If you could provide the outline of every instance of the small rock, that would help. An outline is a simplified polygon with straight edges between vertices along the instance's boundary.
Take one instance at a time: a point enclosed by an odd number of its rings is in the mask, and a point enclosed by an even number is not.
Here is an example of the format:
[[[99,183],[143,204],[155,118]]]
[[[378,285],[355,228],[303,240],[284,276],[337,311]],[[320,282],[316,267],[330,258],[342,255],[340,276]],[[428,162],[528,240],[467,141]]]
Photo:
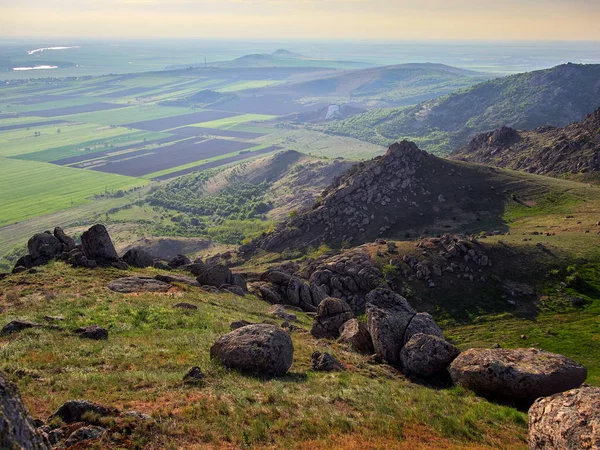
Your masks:
[[[230,324],[230,330],[236,330],[243,327],[254,324],[251,322],[250,322],[243,320],[239,320],[241,321],[235,321]]]
[[[116,292],[123,293],[146,292],[166,292],[172,287],[167,283],[163,282],[151,277],[125,277],[113,281],[109,283],[108,288]]]
[[[89,326],[81,327],[73,331],[77,335],[81,338],[95,340],[108,340],[108,330],[98,325],[93,324]]]
[[[297,321],[297,316],[287,311],[285,307],[282,305],[274,305],[269,309],[268,313],[286,321]]]
[[[70,435],[65,442],[64,445],[67,448],[86,441],[95,440],[101,438],[106,431],[106,429],[101,427],[93,426],[85,426],[77,430]]]
[[[0,336],[5,336],[22,331],[26,329],[34,328],[39,327],[43,327],[43,325],[37,323],[26,321],[14,320],[5,325],[0,332]]]
[[[320,371],[340,371],[345,370],[345,367],[331,355],[327,352],[323,353],[317,351],[312,354],[312,366],[313,370]]]
[[[118,414],[118,410],[85,400],[72,400],[64,403],[55,413],[50,416],[49,421],[56,417],[61,419],[68,424],[76,422],[83,422],[92,423],[88,421],[91,416],[102,417],[113,416]]]
[[[195,366],[190,369],[183,378],[184,385],[185,384],[196,384],[202,381],[205,377],[204,373],[202,371],[199,367]]]
[[[183,303],[178,303],[173,306],[173,308],[185,309],[190,310],[197,310],[198,308],[196,305],[188,303],[182,302]]]

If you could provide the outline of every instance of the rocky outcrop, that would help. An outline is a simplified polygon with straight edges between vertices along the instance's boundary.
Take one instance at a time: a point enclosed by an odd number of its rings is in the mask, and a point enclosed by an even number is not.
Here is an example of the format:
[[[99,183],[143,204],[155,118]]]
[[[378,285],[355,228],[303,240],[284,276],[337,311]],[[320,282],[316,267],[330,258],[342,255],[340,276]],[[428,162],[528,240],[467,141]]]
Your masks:
[[[416,375],[420,377],[429,377],[444,371],[459,354],[460,352],[455,346],[449,343],[439,336],[421,333],[417,333],[410,338],[401,350],[400,355],[403,371],[408,374]]]
[[[225,265],[219,264],[208,264],[196,262],[194,274],[196,274],[198,283],[202,286],[210,286],[227,290],[228,286],[236,286],[242,290],[242,296],[247,290],[247,285],[245,280],[240,274],[233,274],[229,268]],[[230,290],[234,293],[239,293],[235,290]]]
[[[372,354],[374,351],[372,340],[368,330],[358,319],[351,319],[343,324],[339,331],[340,333],[339,342],[346,344],[356,352],[366,354]]]
[[[529,410],[529,450],[547,450],[551,449],[570,450],[591,450],[600,448],[600,389],[593,387],[585,387],[557,394],[552,396],[538,399]]]
[[[340,335],[340,329],[344,323],[352,319],[354,315],[349,305],[342,300],[334,298],[325,298],[319,305],[317,309],[317,313],[312,326],[311,333],[315,338],[322,338],[337,339]]]
[[[416,314],[405,298],[388,289],[376,289],[367,295],[367,303],[366,310],[368,323],[368,327],[373,343],[376,354],[383,359],[392,365],[400,367],[400,354],[404,341],[405,332],[411,321]]]
[[[93,415],[98,418],[115,415],[118,414],[118,410],[85,400],[71,400],[66,402],[58,408],[56,412],[51,415],[50,419],[57,417],[67,424],[86,421],[86,416]]]
[[[269,270],[261,275],[261,281],[251,284],[251,290],[264,300],[273,304],[284,304],[300,308],[304,311],[314,312],[323,299],[328,296],[317,286],[309,284],[304,281],[299,277],[275,270]]]
[[[191,260],[184,255],[179,254],[168,263],[168,266],[173,269],[177,269],[181,267],[182,266],[188,265],[192,263]]]
[[[456,384],[468,389],[472,390],[481,395],[493,398],[509,398],[513,400],[532,401],[536,399],[579,387],[585,381],[587,374],[586,368],[564,356],[535,349],[471,349],[464,352],[455,359],[449,368],[452,379]]]
[[[166,292],[171,288],[170,284],[163,282],[151,277],[125,277],[113,281],[108,284],[108,288],[113,291],[121,293],[150,292]]]
[[[443,339],[443,333],[431,315],[427,313],[416,313],[411,320],[404,333],[404,343],[405,345],[411,338],[417,334],[421,334],[435,336]]]
[[[381,272],[374,264],[368,254],[359,250],[355,250],[351,253],[339,255],[316,261],[304,269],[302,273],[308,277],[311,286],[318,286],[327,296],[339,298],[348,303],[355,314],[362,314],[365,310],[366,295],[372,290],[378,287],[387,287]]]
[[[505,127],[476,136],[464,147],[450,156],[455,159],[475,162],[529,172],[544,175],[557,176],[599,171],[600,167],[600,108],[581,121],[562,128],[543,126],[531,131],[518,131],[512,128]]]
[[[81,250],[84,256],[89,260],[95,261],[98,266],[110,266],[121,263],[109,234],[104,225],[99,224],[92,226],[92,227],[82,234],[81,239]]]
[[[124,254],[122,258],[124,262],[133,267],[140,268],[152,267],[154,264],[154,260],[152,256],[144,250],[134,248],[129,250]]]
[[[49,450],[50,446],[46,439],[37,430],[33,420],[29,414],[22,400],[19,392],[16,386],[6,379],[2,373],[0,373],[0,448],[5,449],[36,450]]]
[[[292,365],[294,349],[290,336],[280,328],[274,325],[264,324],[252,324],[237,329],[219,338],[210,349],[210,357],[220,361],[224,366],[242,371],[259,375],[274,376],[284,375]]]

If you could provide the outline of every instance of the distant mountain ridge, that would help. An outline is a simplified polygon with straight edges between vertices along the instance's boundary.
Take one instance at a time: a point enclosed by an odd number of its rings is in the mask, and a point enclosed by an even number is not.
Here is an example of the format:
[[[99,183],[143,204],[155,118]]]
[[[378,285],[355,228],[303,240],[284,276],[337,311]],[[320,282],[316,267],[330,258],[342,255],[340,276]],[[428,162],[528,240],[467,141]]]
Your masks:
[[[579,120],[597,108],[600,95],[600,65],[565,64],[550,69],[524,73],[487,81],[457,92],[411,107],[372,111],[329,125],[326,129],[328,133],[347,135],[380,144],[386,144],[402,138],[415,140],[426,150],[444,154],[457,149],[466,144],[469,138],[478,133],[491,130],[506,125],[521,129],[533,129],[543,125],[563,126]]]
[[[532,131],[518,131],[509,127],[503,127],[494,131],[481,134],[472,139],[466,146],[451,155],[452,159],[475,162],[545,175],[558,176],[596,172],[600,171],[600,107],[595,112],[589,115],[583,120],[569,125],[563,128],[542,127]]]

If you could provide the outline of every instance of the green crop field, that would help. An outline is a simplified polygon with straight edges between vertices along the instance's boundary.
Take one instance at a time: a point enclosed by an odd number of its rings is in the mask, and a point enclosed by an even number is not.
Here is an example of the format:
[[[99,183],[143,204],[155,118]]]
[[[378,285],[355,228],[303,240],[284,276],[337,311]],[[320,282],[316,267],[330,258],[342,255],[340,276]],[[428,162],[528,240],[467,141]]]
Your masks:
[[[234,83],[221,88],[217,89],[218,92],[231,92],[244,90],[249,89],[253,89],[272,86],[276,86],[283,83],[281,81],[271,80],[253,80],[251,81],[246,81]]]
[[[70,124],[59,124],[46,127],[37,127],[33,130],[22,129],[5,131],[0,134],[0,156],[8,157],[17,156],[49,149],[59,147],[69,146],[95,140],[100,140],[131,133],[127,128],[111,128],[107,126],[99,126],[95,124]],[[35,135],[36,132],[41,134]]]
[[[62,167],[50,164],[28,161],[23,161],[0,157],[0,203],[2,207],[0,214],[0,227],[5,225],[61,210],[85,203],[89,201],[89,197],[106,192],[128,189],[145,184],[145,180],[117,175]]]
[[[67,116],[62,116],[65,120],[106,125],[121,125],[129,123],[174,116],[194,112],[189,108],[159,106],[155,104],[143,104],[114,110],[85,113]]]

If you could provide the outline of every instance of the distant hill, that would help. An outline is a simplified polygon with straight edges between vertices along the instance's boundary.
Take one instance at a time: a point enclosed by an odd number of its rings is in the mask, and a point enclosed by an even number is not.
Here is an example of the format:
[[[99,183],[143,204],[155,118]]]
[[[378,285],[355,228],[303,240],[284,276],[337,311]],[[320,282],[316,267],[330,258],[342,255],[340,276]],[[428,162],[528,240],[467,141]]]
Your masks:
[[[600,108],[580,122],[576,122],[563,128],[542,127],[532,131],[518,131],[512,128],[504,127],[491,132],[481,134],[472,139],[466,146],[451,155],[451,158],[461,160],[526,171],[532,173],[557,176],[591,173],[592,175],[600,170]],[[600,98],[596,101],[600,105]]]
[[[439,64],[427,63],[423,64],[404,64],[339,72],[315,79],[296,83],[289,83],[269,90],[273,93],[292,95],[299,100],[332,103],[351,103],[365,107],[382,107],[406,105],[410,105],[441,96],[459,89],[471,86],[491,77],[490,75]]]
[[[353,246],[373,241],[377,238],[398,239],[455,232],[470,232],[490,229],[507,230],[502,217],[506,208],[514,201],[527,202],[534,194],[555,192],[557,180],[522,173],[440,158],[421,150],[412,142],[404,141],[390,147],[385,155],[356,165],[325,189],[311,208],[293,215],[289,221],[280,225],[273,231],[241,249],[243,253],[250,254],[256,250],[279,251],[283,249],[317,247],[323,243],[334,247]]]
[[[533,129],[543,125],[562,126],[581,119],[596,109],[600,95],[600,65],[565,64],[550,69],[514,75],[481,83],[467,89],[407,108],[374,110],[328,126],[325,130],[329,133],[347,135],[380,144],[386,144],[404,138],[415,140],[426,150],[441,153],[447,153],[466,144],[470,137],[478,133],[491,130],[505,125],[521,129]]]

